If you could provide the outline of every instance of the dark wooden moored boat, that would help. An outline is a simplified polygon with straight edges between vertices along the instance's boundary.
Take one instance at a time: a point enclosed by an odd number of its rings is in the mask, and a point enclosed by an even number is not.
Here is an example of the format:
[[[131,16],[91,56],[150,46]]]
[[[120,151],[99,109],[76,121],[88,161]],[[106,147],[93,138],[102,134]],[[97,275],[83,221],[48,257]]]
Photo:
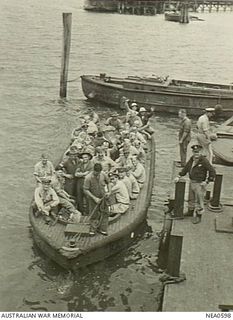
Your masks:
[[[217,136],[217,140],[212,142],[212,146],[215,158],[215,162],[218,163],[232,166],[233,164],[233,117],[232,117],[226,121],[220,126],[218,128],[216,132]]]
[[[35,217],[32,207],[30,207],[29,215],[33,233],[33,237],[38,247],[49,257],[63,267],[74,271],[81,267],[100,261],[120,251],[131,243],[134,239],[134,233],[142,226],[146,216],[149,204],[153,185],[153,181],[155,161],[155,145],[154,138],[152,138],[147,155],[146,169],[147,179],[137,200],[133,201],[131,199],[131,205],[127,213],[119,217],[114,218],[109,225],[107,237],[97,233],[94,237],[87,235],[78,236],[76,242],[76,248],[70,248],[69,243],[65,235],[66,225],[62,224],[58,222],[52,226],[45,224],[44,220],[41,216]]]
[[[102,12],[113,12],[117,11],[117,0],[85,0],[84,5],[84,9],[89,11]]]
[[[109,77],[104,74],[98,75],[85,75],[81,76],[82,84],[82,88],[85,96],[89,99],[93,99],[102,103],[114,106],[120,106],[120,102],[123,96],[133,101],[137,101],[139,105],[149,108],[154,107],[155,111],[162,112],[177,113],[180,108],[186,108],[189,115],[199,115],[203,113],[203,109],[207,106],[216,108],[217,113],[221,116],[226,117],[233,115],[233,90],[232,85],[199,82],[195,81],[188,81],[171,79],[168,77],[164,78],[158,77],[144,77],[130,76],[126,78]]]
[[[175,22],[180,22],[181,15],[180,12],[165,12],[164,15],[165,20]]]

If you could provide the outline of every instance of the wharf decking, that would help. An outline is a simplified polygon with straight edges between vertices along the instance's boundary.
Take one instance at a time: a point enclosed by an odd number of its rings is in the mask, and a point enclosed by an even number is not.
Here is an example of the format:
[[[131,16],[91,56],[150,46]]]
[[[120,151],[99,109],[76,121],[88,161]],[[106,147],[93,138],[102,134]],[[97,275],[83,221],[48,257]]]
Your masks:
[[[171,234],[179,234],[183,235],[183,242],[180,268],[180,272],[185,274],[186,280],[180,283],[169,284],[165,285],[163,301],[162,307],[162,311],[177,311],[181,312],[186,311],[192,312],[197,311],[220,311],[219,305],[233,305],[233,256],[232,252],[233,238],[233,233],[221,232],[216,232],[216,221],[218,230],[222,232],[225,227],[233,231],[232,219],[233,217],[233,168],[218,165],[214,165],[218,174],[223,174],[223,179],[221,199],[223,210],[221,213],[206,210],[203,216],[201,223],[194,225],[191,221],[191,217],[186,217],[181,220],[174,220]],[[174,166],[173,177],[176,176],[180,169]],[[187,200],[187,191],[185,197]]]

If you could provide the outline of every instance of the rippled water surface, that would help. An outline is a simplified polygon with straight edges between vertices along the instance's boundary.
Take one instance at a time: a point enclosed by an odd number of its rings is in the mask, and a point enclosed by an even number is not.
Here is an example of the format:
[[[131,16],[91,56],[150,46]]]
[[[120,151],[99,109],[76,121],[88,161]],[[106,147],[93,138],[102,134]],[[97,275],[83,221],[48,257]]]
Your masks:
[[[171,171],[171,163],[177,153],[177,119],[156,114],[154,121],[157,145],[156,197],[156,211],[149,216],[142,235],[133,246],[119,255],[93,266],[88,267],[75,277],[59,268],[34,248],[28,221],[28,208],[34,186],[32,171],[42,151],[48,150],[54,162],[69,140],[71,129],[78,125],[80,117],[88,106],[96,108],[102,117],[109,112],[108,108],[86,102],[81,90],[79,76],[86,73],[96,73],[105,72],[112,75],[169,75],[176,78],[226,82],[232,82],[233,66],[233,44],[231,31],[233,27],[233,13],[227,12],[198,14],[206,21],[182,25],[164,21],[162,15],[150,17],[92,13],[82,10],[82,0],[55,0],[51,1],[39,0],[1,0],[0,5],[1,34],[0,41],[0,146],[1,150],[0,165],[1,186],[0,199],[0,244],[0,311],[30,310],[69,311],[157,311],[159,304],[160,282],[153,266],[158,247],[156,232],[159,228],[158,220],[162,217],[163,202],[166,197]],[[69,77],[68,98],[66,102],[61,102],[58,97],[61,56],[62,22],[62,12],[73,12],[72,38]]]

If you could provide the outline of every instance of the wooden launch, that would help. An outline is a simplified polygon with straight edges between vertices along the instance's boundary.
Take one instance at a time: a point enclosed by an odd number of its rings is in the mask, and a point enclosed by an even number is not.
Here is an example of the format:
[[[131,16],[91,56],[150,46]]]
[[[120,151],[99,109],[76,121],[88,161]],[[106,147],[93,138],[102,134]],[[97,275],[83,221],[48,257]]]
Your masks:
[[[217,140],[212,142],[212,146],[215,158],[215,162],[221,164],[233,166],[233,117],[232,117],[226,121],[220,126],[219,127],[216,132],[217,136]]]
[[[41,216],[37,217],[34,214],[32,207],[30,207],[29,217],[32,228],[33,237],[37,245],[47,256],[66,269],[70,269],[74,271],[80,268],[102,260],[120,251],[134,241],[135,235],[142,225],[146,217],[152,191],[155,161],[155,143],[153,138],[152,138],[147,155],[146,169],[147,179],[143,187],[137,200],[131,200],[130,208],[124,215],[118,216],[111,221],[108,228],[108,237],[98,233],[93,237],[88,234],[80,234],[76,239],[76,248],[71,248],[65,233],[67,226],[58,222],[54,225],[48,225]],[[70,230],[73,225],[69,225]]]
[[[206,83],[204,82],[179,80],[152,76],[153,77],[144,77],[130,76],[125,78],[111,77],[104,74],[98,75],[85,75],[81,76],[82,87],[84,94],[88,99],[92,99],[115,107],[120,106],[121,99],[124,96],[132,101],[136,101],[139,106],[143,106],[149,108],[154,107],[155,111],[162,112],[177,113],[180,108],[186,108],[189,115],[200,115],[207,106],[216,108],[216,114],[225,117],[230,117],[233,113],[233,92],[231,84]]]
[[[116,0],[85,0],[84,3],[84,9],[88,11],[103,12],[116,12],[118,7],[118,1]]]
[[[175,22],[180,22],[181,15],[180,12],[165,12],[164,15],[165,20]]]

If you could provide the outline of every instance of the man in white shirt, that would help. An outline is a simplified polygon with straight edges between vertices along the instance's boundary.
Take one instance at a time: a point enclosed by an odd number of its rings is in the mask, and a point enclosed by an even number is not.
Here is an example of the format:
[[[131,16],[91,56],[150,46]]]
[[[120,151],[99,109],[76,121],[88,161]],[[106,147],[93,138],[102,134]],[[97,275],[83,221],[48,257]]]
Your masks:
[[[123,214],[128,210],[130,203],[129,195],[128,192],[127,188],[124,183],[120,179],[119,181],[119,177],[118,173],[115,172],[111,173],[113,172],[109,173],[109,177],[111,186],[111,195],[114,195],[116,203],[111,204],[110,207],[110,216],[118,213]]]
[[[50,221],[49,215],[51,214],[53,215],[57,213],[57,207],[59,203],[59,199],[58,196],[51,186],[51,179],[45,177],[40,179],[42,184],[38,186],[35,190],[34,197],[36,206],[38,211],[44,215],[46,223]]]
[[[53,165],[51,161],[48,160],[48,156],[47,155],[43,153],[41,156],[41,160],[36,164],[34,169],[34,173],[33,173],[35,177],[37,182],[40,183],[41,183],[41,177],[47,177],[52,178],[52,177],[54,174],[55,170]]]
[[[97,163],[100,163],[102,166],[103,172],[107,173],[116,169],[116,163],[109,157],[105,156],[104,151],[102,147],[96,147],[96,156],[92,158],[93,165]]]
[[[140,163],[137,157],[138,156],[133,156],[132,159],[132,165],[133,163],[132,171],[131,171],[134,176],[136,179],[141,190],[141,187],[142,189],[144,183],[146,179],[146,174],[144,166]]]
[[[204,156],[205,154],[207,158],[212,165],[213,153],[211,144],[210,133],[210,124],[209,120],[213,115],[215,111],[215,109],[213,108],[206,108],[205,110],[205,114],[204,114],[198,118],[197,125],[198,132],[196,137],[199,144],[202,146],[203,150],[202,149]]]

